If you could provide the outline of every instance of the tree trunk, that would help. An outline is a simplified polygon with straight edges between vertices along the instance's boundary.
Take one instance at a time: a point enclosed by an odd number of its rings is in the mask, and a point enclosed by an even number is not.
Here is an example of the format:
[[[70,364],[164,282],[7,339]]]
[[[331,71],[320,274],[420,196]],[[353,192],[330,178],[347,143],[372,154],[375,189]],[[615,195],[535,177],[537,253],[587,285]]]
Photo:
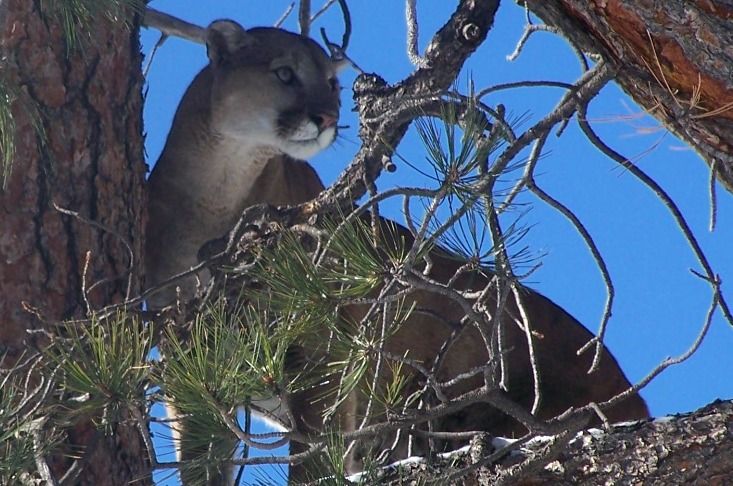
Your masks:
[[[730,47],[733,43],[733,3],[729,0],[612,0],[602,1],[572,0],[526,0],[528,7],[546,23],[557,28],[583,51],[597,53],[620,67],[617,82],[634,100],[668,129],[696,150],[711,167],[717,177],[729,191],[733,192],[733,51]]]
[[[26,350],[42,346],[41,334],[27,331],[43,329],[55,321],[86,316],[88,310],[122,300],[131,292],[139,292],[142,240],[144,163],[142,137],[141,58],[137,22],[130,15],[131,27],[122,20],[93,19],[91,31],[78,28],[82,44],[78,49],[67,45],[61,24],[40,7],[54,8],[55,2],[33,2],[25,0],[0,0],[0,47],[3,60],[3,77],[14,99],[12,109],[15,126],[15,157],[7,188],[0,195],[1,218],[0,247],[0,344],[4,356],[3,367],[11,366]],[[86,421],[67,431],[66,446],[77,454],[86,449],[82,473],[74,484],[119,485],[142,479],[141,485],[151,482],[144,447],[135,426],[121,425],[109,436]],[[69,460],[55,459],[50,463],[58,480]],[[77,212],[77,217],[55,207]],[[85,300],[83,289],[92,289]]]

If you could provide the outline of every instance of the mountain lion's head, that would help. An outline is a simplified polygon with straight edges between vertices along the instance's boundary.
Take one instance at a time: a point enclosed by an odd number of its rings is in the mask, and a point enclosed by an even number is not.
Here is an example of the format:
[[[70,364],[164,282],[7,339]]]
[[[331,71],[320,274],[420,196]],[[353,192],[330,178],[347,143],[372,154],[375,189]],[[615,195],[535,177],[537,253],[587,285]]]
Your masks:
[[[213,23],[207,28],[207,50],[212,74],[211,97],[211,128],[225,137],[241,140],[249,145],[254,141],[259,145],[273,147],[295,158],[306,159],[328,146],[336,136],[336,123],[338,119],[340,87],[336,75],[339,65],[333,61],[319,45],[309,38],[275,28],[255,28],[245,31],[237,22],[221,20]]]

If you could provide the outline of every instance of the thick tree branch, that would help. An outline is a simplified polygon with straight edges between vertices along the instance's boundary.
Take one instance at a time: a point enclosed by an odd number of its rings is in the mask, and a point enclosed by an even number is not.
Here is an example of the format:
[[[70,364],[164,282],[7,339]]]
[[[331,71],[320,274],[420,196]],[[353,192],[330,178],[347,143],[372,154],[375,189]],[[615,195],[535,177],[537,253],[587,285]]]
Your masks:
[[[554,27],[584,51],[600,54],[604,59],[617,65],[619,69],[616,81],[634,100],[668,129],[695,149],[714,170],[717,177],[729,191],[733,191],[733,53],[728,47],[733,44],[733,29],[730,22],[733,9],[728,1],[720,0],[693,2],[678,0],[664,2],[621,0],[602,2],[589,2],[582,0],[526,0],[527,7],[545,22]]]
[[[726,484],[733,475],[733,401],[718,401],[692,413],[646,422],[615,426],[611,433],[593,429],[581,432],[558,451],[551,452],[552,438],[539,438],[522,444],[521,448],[507,447],[503,439],[497,439],[481,448],[475,443],[461,455],[453,455],[442,460],[449,464],[427,465],[419,461],[400,465],[401,473],[390,473],[381,484],[403,484],[419,478],[454,477],[453,482],[444,484],[494,485],[498,483],[544,485],[603,484]],[[530,464],[550,453],[550,461],[539,460],[542,467],[535,467]],[[497,458],[496,451],[504,453]]]

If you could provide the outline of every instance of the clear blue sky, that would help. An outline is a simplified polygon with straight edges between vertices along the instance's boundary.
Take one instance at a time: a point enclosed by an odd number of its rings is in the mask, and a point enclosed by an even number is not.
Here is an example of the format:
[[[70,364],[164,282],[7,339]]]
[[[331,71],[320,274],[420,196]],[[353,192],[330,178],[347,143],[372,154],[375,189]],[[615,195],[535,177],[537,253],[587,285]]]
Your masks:
[[[572,209],[584,221],[606,259],[617,294],[606,342],[632,382],[641,378],[663,359],[683,352],[698,334],[711,300],[710,287],[688,271],[700,268],[668,212],[652,193],[586,142],[573,122],[563,136],[550,141],[536,172],[538,185]],[[673,197],[685,215],[716,272],[722,276],[725,295],[733,300],[733,261],[730,256],[733,239],[733,196],[718,187],[718,228],[709,233],[708,168],[701,159],[675,137],[661,128],[615,86],[608,86],[592,104],[589,117],[606,142],[652,175]],[[582,241],[563,217],[530,196],[522,200],[533,204],[525,220],[532,228],[525,242],[535,254],[542,254],[542,267],[525,282],[569,311],[594,332],[598,327],[606,297],[602,279]],[[545,32],[534,35],[517,62],[506,62],[525,26],[522,10],[505,0],[487,41],[469,61],[457,86],[466,87],[469,74],[479,89],[493,84],[531,79],[573,82],[580,72],[577,61],[563,40]],[[733,330],[717,312],[711,329],[700,351],[684,364],[668,369],[642,392],[654,416],[693,410],[717,398],[733,398]],[[354,29],[348,54],[366,71],[378,73],[390,83],[400,80],[413,70],[405,53],[404,2],[394,0],[381,2],[350,1]],[[145,119],[147,156],[151,166],[159,155],[180,97],[193,76],[207,61],[204,47],[172,38],[157,53],[148,77]],[[149,6],[203,26],[218,18],[233,18],[247,27],[274,24],[290,1],[229,1],[155,0]],[[355,72],[342,74],[343,93],[341,123],[349,125],[334,146],[311,161],[326,184],[333,181],[358,149],[357,122],[351,110],[351,86]],[[547,113],[563,93],[556,89],[525,89],[485,98],[490,105],[505,104],[508,113],[530,115],[523,129]],[[418,1],[421,53],[433,32],[446,21],[456,2]],[[419,174],[399,161],[397,172],[378,179],[379,188],[420,184]],[[414,132],[397,148],[401,156],[420,166],[426,158]],[[337,7],[314,27],[326,27],[331,39],[340,39],[342,28]],[[157,31],[143,31],[143,50],[147,54],[157,38]],[[294,14],[283,27],[297,31]],[[397,207],[382,213],[401,220]]]

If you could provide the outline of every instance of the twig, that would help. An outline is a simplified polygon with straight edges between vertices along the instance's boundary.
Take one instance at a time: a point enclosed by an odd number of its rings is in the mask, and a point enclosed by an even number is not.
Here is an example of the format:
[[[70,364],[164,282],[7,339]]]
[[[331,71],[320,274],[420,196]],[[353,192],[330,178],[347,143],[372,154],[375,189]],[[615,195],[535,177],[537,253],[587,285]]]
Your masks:
[[[581,236],[596,262],[605,284],[607,296],[598,332],[595,337],[578,350],[579,354],[586,351],[590,345],[596,344],[596,349],[593,360],[588,372],[590,373],[596,370],[600,362],[606,328],[611,316],[615,292],[611,277],[604,259],[592,237],[580,219],[570,209],[541,189],[536,183],[534,177],[534,171],[549,134],[546,132],[538,138],[532,148],[523,176],[513,187],[499,209],[500,212],[504,211],[521,190],[525,186],[544,202],[558,211],[571,222]]]
[[[339,0],[344,19],[344,32],[342,37],[342,41],[340,45],[330,41],[327,35],[325,28],[321,27],[320,32],[323,41],[329,52],[332,59],[336,61],[346,60],[358,73],[363,73],[356,63],[347,56],[346,51],[351,33],[351,23],[349,10],[344,0]],[[323,7],[323,11],[331,5],[328,4]],[[312,21],[315,16],[310,20]]]
[[[424,366],[417,360],[412,359],[405,356],[396,355],[387,351],[381,350],[380,354],[393,361],[406,364],[416,370],[425,377],[426,380],[431,389],[435,392],[436,396],[441,402],[446,403],[450,401],[442,390],[434,374]]]
[[[441,186],[433,197],[430,205],[426,208],[421,225],[418,229],[412,246],[403,260],[403,265],[407,267],[413,267],[418,254],[421,249],[425,248],[424,241],[432,220],[434,217],[445,197],[449,193],[450,183],[445,182]],[[433,233],[432,239],[436,238]],[[429,241],[427,244],[431,244]]]
[[[217,403],[215,404],[220,417],[231,432],[240,440],[250,447],[265,450],[272,450],[283,446],[289,442],[290,436],[282,437],[276,441],[271,443],[266,443],[254,441],[250,435],[244,432],[225,410]]]
[[[310,18],[311,23],[315,22],[318,18],[328,10],[332,5],[336,3],[336,0],[327,0],[324,4],[317,12],[312,15],[311,20]]]
[[[66,471],[62,477],[59,481],[60,486],[74,485],[83,470],[82,461],[77,458]]]
[[[293,10],[295,6],[295,2],[291,2],[289,5],[277,21],[274,23],[274,27],[279,28],[280,28],[287,18],[291,13]],[[314,19],[311,19],[311,23],[312,21]]]
[[[615,296],[615,289],[608,268],[604,259],[594,240],[580,219],[571,210],[538,187],[532,177],[530,184],[530,190],[542,200],[565,216],[570,221],[581,236],[596,262],[596,266],[600,270],[606,289],[606,299],[600,325],[595,337],[576,351],[579,355],[585,352],[591,345],[595,344],[596,346],[594,357],[588,373],[594,372],[599,365],[603,349],[603,343],[608,323],[612,314],[613,304]]]
[[[536,166],[540,158],[543,149],[549,136],[549,130],[540,135],[534,143],[531,150],[523,175],[516,183],[509,192],[502,203],[497,210],[500,214],[507,210],[511,205],[513,201],[523,188],[528,186],[528,185],[533,179],[533,174]]]
[[[522,327],[527,341],[529,361],[532,372],[533,384],[533,397],[532,414],[536,414],[541,403],[540,372],[535,352],[534,340],[532,336],[531,324],[522,299],[516,283],[516,277],[512,269],[511,262],[506,247],[506,243],[492,195],[492,189],[484,191],[485,197],[485,211],[489,228],[494,245],[497,262],[497,269],[501,278],[508,281],[522,320]],[[484,167],[482,175],[488,175],[488,167]],[[502,372],[502,377],[507,376],[506,372]],[[502,378],[503,386],[507,385]]]
[[[167,34],[161,32],[161,34],[158,40],[153,47],[148,57],[147,61],[143,70],[143,77],[147,78],[150,69],[153,61],[158,50],[165,42],[168,38]]]
[[[459,396],[447,403],[440,404],[430,409],[404,417],[395,418],[391,421],[371,425],[364,428],[343,434],[344,440],[352,440],[372,437],[415,424],[427,422],[456,412],[465,408],[471,404],[485,402],[503,411],[517,420],[529,430],[535,433],[542,433],[554,430],[563,430],[564,423],[558,423],[552,424],[539,420],[521,407],[505,396],[504,392],[497,389],[490,390],[484,386]]]
[[[31,427],[33,428],[32,433],[33,441],[34,457],[37,471],[47,486],[58,486],[59,483],[54,476],[42,452],[44,449],[44,442],[41,436],[41,428],[46,419],[38,419]]]
[[[643,171],[635,164],[611,148],[595,133],[587,119],[584,105],[579,105],[579,113],[578,122],[581,129],[589,140],[602,152],[618,164],[627,170],[644,184],[653,192],[669,211],[704,271],[704,279],[711,284],[718,297],[718,303],[723,314],[728,323],[733,326],[733,316],[723,295],[719,291],[719,281],[699,243],[681,211],[675,202],[657,182]]]
[[[610,431],[612,430],[612,426],[608,418],[597,403],[592,402],[588,404],[596,414],[601,421],[605,430]]]
[[[132,292],[132,284],[133,270],[136,263],[135,255],[130,244],[125,237],[115,229],[81,215],[79,212],[60,207],[54,201],[52,204],[53,208],[63,214],[71,216],[86,224],[108,233],[114,236],[122,243],[126,250],[128,255],[128,262],[127,269],[118,276],[98,281],[91,285],[88,290],[89,292],[102,283],[111,282],[122,278],[127,277],[127,286],[125,296],[125,300],[129,300]]]
[[[516,282],[513,279],[510,284],[511,289],[522,320],[522,328],[525,334],[528,350],[529,360],[532,372],[533,384],[533,401],[531,413],[536,414],[539,410],[542,399],[541,390],[541,378],[540,371],[535,351],[534,341],[531,326],[531,322],[526,311],[522,297]]]
[[[88,298],[89,295],[87,287],[87,278],[91,257],[91,251],[85,251],[84,263],[82,271],[82,279],[81,286],[82,298],[85,304],[87,313],[93,312],[91,305]]]
[[[352,30],[351,17],[346,0],[338,0],[339,5],[342,12],[344,23],[344,32],[342,37],[342,41],[340,47],[342,51],[347,51],[350,40]]]
[[[494,367],[493,361],[496,357],[492,357],[488,363],[480,366],[475,367],[465,372],[454,375],[451,379],[444,382],[439,382],[438,385],[441,388],[449,388],[480,373],[484,373],[488,369],[490,369]],[[506,350],[505,354],[509,352],[511,350]]]
[[[721,295],[719,285],[719,281],[714,286],[715,290],[711,304],[707,312],[704,323],[698,335],[687,351],[674,358],[669,357],[664,360],[648,374],[644,378],[624,392],[602,403],[598,404],[601,408],[609,408],[638,392],[647,385],[662,372],[671,366],[679,364],[685,361],[697,351],[707,334],[712,323],[712,318],[715,310],[720,304]]]
[[[406,5],[405,9],[406,13],[407,33],[407,53],[408,57],[414,66],[418,68],[423,68],[428,67],[427,60],[419,55],[418,46],[418,25],[416,7],[417,0],[406,0]]]
[[[427,431],[419,429],[412,429],[408,431],[409,434],[424,437],[431,437],[439,439],[456,440],[469,440],[478,435],[487,433],[484,431],[460,431],[456,432],[434,431]]]
[[[300,453],[283,456],[264,456],[241,458],[233,458],[227,461],[228,463],[236,466],[251,465],[261,465],[284,464],[292,466],[300,464],[321,451],[328,444],[325,440],[311,446],[307,451]],[[185,462],[167,462],[163,463],[157,463],[156,468],[160,470],[169,469],[180,469],[188,464]]]
[[[717,213],[717,200],[716,189],[717,167],[719,162],[719,158],[714,158],[710,166],[709,190],[710,210],[710,216],[709,231],[712,232],[716,229]]]
[[[540,31],[553,33],[559,36],[561,35],[560,31],[555,27],[544,24],[535,24],[527,23],[520,38],[517,43],[513,52],[506,56],[507,61],[513,62],[518,58],[530,37],[533,34]]]
[[[338,234],[345,229],[363,214],[367,212],[370,207],[379,202],[395,196],[412,196],[417,195],[427,197],[434,197],[439,191],[421,188],[403,188],[393,188],[374,195],[358,207],[352,209],[346,217],[344,217],[337,227],[332,232],[331,237],[323,247],[320,258],[316,262],[316,266],[320,266],[324,260],[328,249],[330,249],[331,243]]]
[[[544,80],[539,80],[535,81],[531,80],[527,80],[523,81],[502,83],[482,89],[475,94],[476,99],[480,99],[489,94],[495,92],[505,90],[527,87],[556,87],[571,90],[575,88],[573,84],[564,82]]]
[[[360,429],[367,425],[368,421],[372,418],[372,408],[376,399],[376,395],[378,392],[378,384],[382,374],[383,364],[382,356],[385,353],[384,346],[388,332],[388,325],[387,314],[388,303],[382,303],[382,314],[380,336],[378,349],[376,350],[377,358],[374,369],[374,376],[372,377],[371,386],[372,393],[369,394],[365,410],[361,422],[358,427]],[[345,450],[344,457],[348,456],[356,445],[356,441],[352,441]],[[342,380],[344,375],[342,373]]]
[[[563,32],[556,27],[543,24],[532,24],[529,8],[525,3],[525,10],[526,24],[522,35],[518,41],[514,51],[505,58],[511,62],[516,60],[520,54],[529,38],[532,34],[539,31],[550,32],[566,40],[568,44],[574,52],[580,63],[583,72],[589,71],[589,65],[583,50],[570,38]]]
[[[300,34],[306,37],[310,35],[311,17],[311,4],[310,0],[300,0],[299,11],[299,20]]]
[[[139,409],[135,406],[131,406],[129,410],[133,417],[140,433],[147,452],[151,468],[154,469],[158,467],[158,463],[155,452],[155,448],[145,419]]]

